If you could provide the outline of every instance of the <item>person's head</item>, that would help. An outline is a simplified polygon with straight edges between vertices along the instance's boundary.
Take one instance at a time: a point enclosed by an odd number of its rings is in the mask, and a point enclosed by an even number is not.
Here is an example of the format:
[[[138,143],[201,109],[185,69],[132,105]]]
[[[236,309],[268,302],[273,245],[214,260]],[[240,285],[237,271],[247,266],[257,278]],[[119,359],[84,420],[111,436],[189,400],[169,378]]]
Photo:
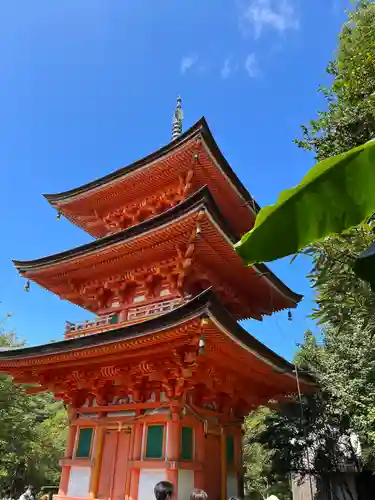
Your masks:
[[[155,487],[154,488],[154,493],[156,500],[169,500],[172,498],[173,494],[173,486],[170,482],[166,481],[162,481],[158,483],[157,483]]]
[[[208,500],[208,496],[206,492],[204,490],[200,489],[193,489],[191,492],[190,496],[190,500]]]

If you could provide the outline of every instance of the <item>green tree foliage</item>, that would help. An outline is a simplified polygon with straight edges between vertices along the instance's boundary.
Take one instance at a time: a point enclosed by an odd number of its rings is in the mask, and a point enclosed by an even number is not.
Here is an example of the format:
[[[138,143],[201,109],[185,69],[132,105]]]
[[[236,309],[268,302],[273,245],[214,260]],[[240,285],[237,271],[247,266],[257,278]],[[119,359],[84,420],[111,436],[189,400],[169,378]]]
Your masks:
[[[322,344],[314,348],[305,344],[301,353],[310,369],[315,371],[321,384],[335,396],[335,408],[349,415],[352,428],[358,433],[365,448],[375,451],[375,345],[374,341],[375,329],[375,295],[368,284],[360,280],[353,272],[354,259],[375,240],[372,225],[364,224],[346,234],[330,238],[316,244],[307,251],[312,255],[314,265],[310,278],[317,291],[315,317],[322,327]]]
[[[246,498],[253,500],[264,500],[271,495],[275,495],[281,500],[289,500],[291,496],[290,481],[289,474],[278,473],[273,465],[275,455],[275,451],[260,441],[267,429],[266,422],[274,413],[267,408],[261,407],[249,415],[245,420],[245,433],[244,454],[243,454],[245,469],[245,473],[244,477]]]
[[[359,279],[353,272],[354,261],[375,239],[374,224],[373,220],[343,234],[325,239],[312,245],[306,252],[313,259],[313,268],[309,277],[317,293],[314,317],[322,327],[321,345],[315,349],[305,343],[302,355],[309,367],[315,371],[322,386],[331,392],[334,408],[346,413],[350,419],[350,425],[359,435],[369,458],[375,453],[375,435],[374,431],[375,415],[375,351],[374,345],[375,323],[375,295],[367,284]],[[299,146],[313,152],[318,160],[323,159],[362,144],[375,137],[375,2],[368,0],[357,1],[353,10],[348,13],[348,19],[341,31],[335,59],[329,63],[327,71],[331,78],[330,86],[320,88],[328,104],[328,109],[318,113],[318,118],[312,121],[308,127],[302,127],[303,139],[296,141]]]
[[[375,157],[373,143],[364,144],[375,137],[375,2],[368,0],[360,0],[350,12],[340,34],[335,59],[328,64],[327,71],[330,78],[330,85],[321,87],[320,91],[327,102],[327,110],[317,112],[319,117],[306,126],[302,126],[302,138],[295,141],[298,146],[313,152],[319,163],[307,173],[297,187],[280,192],[277,203],[263,208],[258,215],[254,226],[234,247],[247,263],[271,261],[299,251],[313,242],[334,233],[340,232],[359,224],[375,211],[375,200],[373,192],[374,176],[373,162]],[[292,221],[287,238],[281,236],[289,221]]]
[[[276,203],[262,208],[258,214],[253,228],[235,245],[235,249],[249,265],[259,262],[272,261],[298,252],[317,241],[334,234],[338,234],[360,224],[375,212],[375,193],[373,187],[375,183],[375,140],[341,154],[325,159],[310,169],[297,186],[281,192]],[[282,238],[286,231],[288,238]]]
[[[338,472],[343,464],[349,461],[359,470],[356,453],[356,442],[348,425],[347,414],[339,411],[332,406],[331,396],[323,391],[306,395],[299,401],[290,401],[282,402],[277,412],[272,412],[267,415],[265,421],[265,428],[258,441],[273,450],[272,460],[274,469],[285,474],[291,472],[302,476],[308,474],[318,476],[330,472]]]
[[[351,462],[356,470],[367,467],[374,469],[375,439],[375,295],[367,284],[361,281],[352,271],[355,258],[375,240],[374,222],[370,221],[342,234],[319,241],[306,250],[313,260],[313,268],[309,277],[316,292],[316,307],[314,315],[322,330],[317,338],[308,332],[295,360],[299,367],[307,368],[315,374],[322,391],[314,395],[307,395],[302,398],[303,414],[297,397],[280,405],[279,412],[267,414],[265,428],[256,441],[268,450],[272,450],[272,470],[281,473],[289,470],[303,475],[309,472],[315,475],[338,470],[343,460]],[[320,89],[327,103],[326,110],[318,112],[318,117],[302,128],[302,138],[296,140],[297,145],[313,153],[319,161],[360,145],[375,137],[375,1],[364,0],[356,2],[340,34],[334,60],[328,64],[329,85]],[[362,453],[359,461],[352,439],[353,432],[360,437]]]
[[[354,260],[375,240],[374,221],[370,221],[340,235],[328,238],[316,243],[306,250],[313,260],[313,268],[309,277],[317,293],[314,316],[323,329],[320,345],[308,338],[303,347],[300,357],[309,368],[314,371],[323,389],[330,394],[330,404],[327,411],[345,413],[347,425],[359,435],[363,449],[362,458],[370,464],[375,451],[375,360],[374,336],[375,332],[375,295],[367,284],[359,279],[353,272]],[[368,0],[363,0],[356,3],[341,31],[334,61],[330,62],[327,70],[332,79],[330,85],[320,89],[328,103],[328,111],[318,112],[318,118],[310,123],[309,127],[303,127],[303,139],[296,141],[299,146],[314,152],[317,159],[323,159],[364,143],[375,137],[375,2]]]
[[[370,0],[362,0],[355,3],[355,8],[348,13],[348,18],[339,35],[339,41],[334,60],[328,64],[327,70],[330,80],[330,84],[319,89],[327,103],[329,109],[318,112],[318,117],[302,128],[303,137],[295,141],[297,145],[314,153],[318,161],[348,150],[354,147],[361,145],[374,137],[375,133],[375,39],[374,27],[375,23],[375,3]]]
[[[267,450],[272,450],[271,469],[274,473],[277,471],[279,477],[290,475],[297,480],[304,479],[309,484],[309,478],[314,478],[318,488],[324,483],[325,489],[325,494],[330,493],[332,498],[336,498],[334,489],[331,488],[332,483],[324,480],[329,478],[340,477],[341,499],[354,500],[346,477],[341,474],[350,465],[352,471],[358,472],[362,469],[358,453],[358,440],[351,430],[350,419],[347,412],[342,412],[335,404],[335,398],[329,393],[323,391],[309,394],[302,396],[301,401],[297,398],[282,402],[279,407],[277,412],[270,412],[266,417],[264,423],[264,429],[257,438],[257,443]]]
[[[66,411],[61,403],[56,403],[51,394],[27,395],[22,387],[13,384],[11,378],[0,373],[0,493],[10,488],[13,492],[20,492],[25,484],[31,484],[38,488],[43,485],[52,485],[57,484],[59,473],[59,459],[63,456],[66,439],[67,425]],[[0,328],[0,348],[10,348],[19,347],[20,343],[16,342],[12,333],[6,333]]]

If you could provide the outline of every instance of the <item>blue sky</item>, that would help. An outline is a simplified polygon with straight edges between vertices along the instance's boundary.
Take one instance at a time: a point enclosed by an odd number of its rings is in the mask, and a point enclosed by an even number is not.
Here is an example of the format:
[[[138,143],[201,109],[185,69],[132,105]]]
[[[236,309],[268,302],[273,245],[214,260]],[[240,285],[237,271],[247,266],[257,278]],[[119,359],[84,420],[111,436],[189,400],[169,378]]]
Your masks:
[[[0,143],[2,236],[0,250],[0,314],[15,313],[8,325],[32,345],[63,337],[64,320],[76,321],[88,317],[87,313],[32,284],[30,294],[23,291],[24,281],[13,268],[10,259],[33,259],[85,243],[90,237],[63,219],[57,221],[53,210],[41,196],[43,192],[59,192],[92,180],[148,154],[169,141],[175,97],[181,93],[185,116],[184,129],[205,115],[221,150],[245,185],[261,205],[274,202],[279,191],[297,183],[313,162],[313,158],[293,145],[292,139],[299,135],[299,125],[311,119],[323,104],[317,92],[318,85],[325,81],[325,67],[335,48],[337,34],[344,19],[345,0],[218,0],[194,1],[66,0],[58,2],[49,0],[2,2],[0,9],[0,47],[1,67],[0,90]],[[305,295],[305,300],[293,314],[293,321],[288,323],[286,311],[260,323],[251,321],[246,324],[248,330],[277,352],[288,358],[292,357],[295,346],[311,323],[306,317],[311,312],[313,295],[305,277],[310,264],[300,257],[291,266],[288,260],[270,266],[292,289]]]

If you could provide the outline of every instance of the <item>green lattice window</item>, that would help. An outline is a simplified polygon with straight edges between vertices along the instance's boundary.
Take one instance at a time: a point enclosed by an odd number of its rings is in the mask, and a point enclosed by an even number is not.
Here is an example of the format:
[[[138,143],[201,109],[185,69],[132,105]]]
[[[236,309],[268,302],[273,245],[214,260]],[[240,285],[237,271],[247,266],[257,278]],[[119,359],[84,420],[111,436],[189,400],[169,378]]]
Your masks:
[[[111,324],[117,324],[119,319],[119,317],[117,313],[114,313],[111,318],[110,321]]]
[[[90,458],[91,450],[91,446],[93,435],[93,428],[82,428],[79,430],[78,443],[76,453],[76,458]]]
[[[227,464],[229,465],[233,465],[234,463],[234,456],[235,452],[234,447],[235,449],[234,442],[234,436],[232,435],[227,435],[226,438],[226,454]]]
[[[193,459],[193,429],[190,427],[182,427],[181,438],[181,459],[183,460],[192,461]]]
[[[145,458],[150,459],[159,459],[163,458],[164,438],[164,425],[151,425],[147,427],[147,438],[146,445]]]

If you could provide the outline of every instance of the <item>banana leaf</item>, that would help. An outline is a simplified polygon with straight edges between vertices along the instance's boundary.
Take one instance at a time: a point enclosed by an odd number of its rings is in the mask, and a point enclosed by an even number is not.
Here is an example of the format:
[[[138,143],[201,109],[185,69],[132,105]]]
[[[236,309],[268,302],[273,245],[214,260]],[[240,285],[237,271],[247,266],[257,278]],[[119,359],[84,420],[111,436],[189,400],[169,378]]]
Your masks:
[[[253,229],[244,235],[235,246],[236,250],[249,265],[261,262],[268,262],[296,253],[313,242],[333,234],[341,232],[357,225],[375,212],[375,142],[371,141],[349,151],[322,161],[313,167],[296,187],[282,191],[276,204],[264,207],[258,214]]]

